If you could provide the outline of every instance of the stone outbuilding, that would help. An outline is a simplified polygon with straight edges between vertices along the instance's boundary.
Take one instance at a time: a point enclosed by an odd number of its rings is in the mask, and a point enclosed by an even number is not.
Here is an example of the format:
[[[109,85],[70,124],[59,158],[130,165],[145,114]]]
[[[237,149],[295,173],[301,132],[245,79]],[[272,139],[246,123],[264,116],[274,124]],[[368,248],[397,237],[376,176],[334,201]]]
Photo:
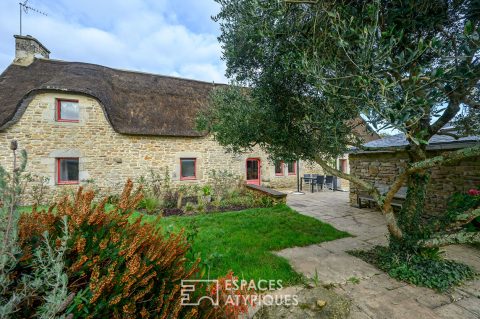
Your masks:
[[[349,154],[350,168],[351,173],[375,185],[379,188],[393,183],[397,175],[405,169],[408,157],[405,151],[408,143],[403,133],[369,142],[363,145],[370,151],[355,150]],[[464,192],[480,185],[480,157],[463,160],[455,164],[442,166],[431,169],[431,179],[429,184],[425,207],[426,212],[434,214],[441,212],[446,208],[449,197],[456,192]],[[444,135],[434,135],[430,140],[427,149],[429,158],[443,153],[480,144],[480,136],[469,136],[458,139]],[[358,195],[362,193],[355,185],[350,184],[350,199],[351,205],[356,206],[358,202]]]

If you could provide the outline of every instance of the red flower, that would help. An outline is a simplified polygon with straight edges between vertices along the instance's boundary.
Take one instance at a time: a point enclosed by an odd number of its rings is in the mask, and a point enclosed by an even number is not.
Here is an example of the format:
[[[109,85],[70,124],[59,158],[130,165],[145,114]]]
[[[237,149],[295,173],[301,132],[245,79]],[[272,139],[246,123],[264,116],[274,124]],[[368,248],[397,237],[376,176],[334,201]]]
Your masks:
[[[470,189],[468,192],[469,195],[472,196],[480,196],[480,190],[474,189]]]

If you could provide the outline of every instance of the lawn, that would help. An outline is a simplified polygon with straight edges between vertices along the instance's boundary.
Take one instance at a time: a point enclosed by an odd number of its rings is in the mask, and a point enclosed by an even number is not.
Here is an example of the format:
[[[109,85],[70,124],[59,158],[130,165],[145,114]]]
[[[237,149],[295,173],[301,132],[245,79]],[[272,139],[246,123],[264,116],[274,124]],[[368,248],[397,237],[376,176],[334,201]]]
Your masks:
[[[193,238],[192,247],[193,252],[200,255],[204,264],[208,265],[210,279],[225,275],[229,270],[233,270],[236,275],[243,279],[282,280],[283,285],[299,284],[302,280],[301,275],[295,272],[284,258],[279,257],[271,252],[294,246],[304,246],[349,236],[347,232],[338,231],[333,227],[314,218],[299,214],[284,204],[271,208],[252,209],[236,212],[232,212],[190,216],[178,216],[162,218],[161,223],[164,228],[175,232],[183,228],[188,232],[197,229],[196,234]],[[146,221],[151,216],[145,216]]]

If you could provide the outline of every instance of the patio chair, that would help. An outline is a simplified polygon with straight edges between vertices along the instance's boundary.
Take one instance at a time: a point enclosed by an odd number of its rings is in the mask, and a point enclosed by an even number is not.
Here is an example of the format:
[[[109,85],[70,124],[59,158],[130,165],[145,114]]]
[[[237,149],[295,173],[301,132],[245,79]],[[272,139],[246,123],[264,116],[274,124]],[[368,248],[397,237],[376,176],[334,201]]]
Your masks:
[[[305,184],[310,184],[311,180],[310,179],[312,176],[312,174],[304,174],[304,179],[303,179]]]
[[[312,180],[311,186],[311,190],[312,194],[314,191],[314,187],[316,187],[318,192],[318,188],[320,185],[320,187],[323,191],[324,180],[325,182],[325,177],[323,175],[319,176],[317,175],[315,179]]]
[[[325,181],[325,186],[328,190],[328,188],[332,189],[332,191],[334,191],[333,178],[335,177],[331,176],[326,176]]]

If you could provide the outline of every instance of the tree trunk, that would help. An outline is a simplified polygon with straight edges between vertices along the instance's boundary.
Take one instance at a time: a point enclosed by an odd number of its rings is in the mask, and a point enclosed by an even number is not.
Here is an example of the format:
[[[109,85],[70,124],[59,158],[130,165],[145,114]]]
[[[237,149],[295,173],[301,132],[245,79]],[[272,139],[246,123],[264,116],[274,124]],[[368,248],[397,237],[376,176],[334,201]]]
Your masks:
[[[425,206],[425,201],[427,192],[427,188],[430,178],[430,172],[427,170],[421,170],[407,176],[407,192],[405,200],[400,211],[397,215],[397,220],[403,236],[400,238],[390,232],[390,248],[395,251],[399,251],[415,253],[418,249],[418,244],[419,240],[424,238],[425,235],[423,231],[422,222]],[[426,160],[426,153],[425,146],[413,146],[409,151],[410,165],[422,161]]]

